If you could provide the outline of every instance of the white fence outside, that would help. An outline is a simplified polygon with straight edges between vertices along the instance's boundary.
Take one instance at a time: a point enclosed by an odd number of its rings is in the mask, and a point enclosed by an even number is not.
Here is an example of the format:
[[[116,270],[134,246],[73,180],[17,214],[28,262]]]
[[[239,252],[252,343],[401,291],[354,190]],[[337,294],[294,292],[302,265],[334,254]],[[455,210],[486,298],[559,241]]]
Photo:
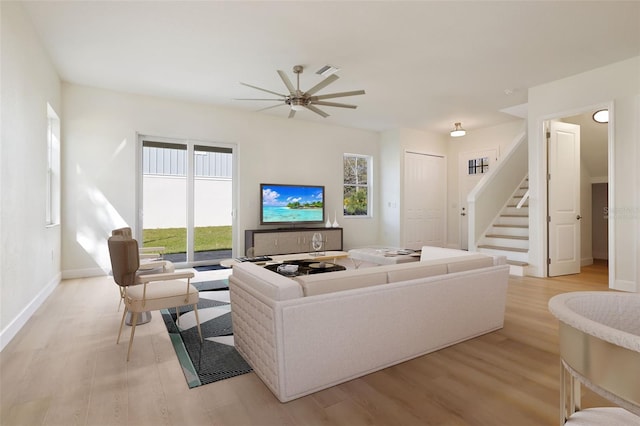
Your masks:
[[[186,177],[176,176],[144,175],[143,180],[143,229],[179,228],[186,227],[186,190]],[[224,178],[196,177],[194,183],[194,197],[195,201],[194,222],[196,227],[213,226],[232,226],[232,179]]]

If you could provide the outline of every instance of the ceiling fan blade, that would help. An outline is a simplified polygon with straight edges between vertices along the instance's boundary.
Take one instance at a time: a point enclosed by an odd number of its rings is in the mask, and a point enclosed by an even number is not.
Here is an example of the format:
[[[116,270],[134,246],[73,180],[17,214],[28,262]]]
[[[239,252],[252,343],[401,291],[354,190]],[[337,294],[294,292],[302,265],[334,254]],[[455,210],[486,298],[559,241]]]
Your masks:
[[[270,106],[256,110],[256,112],[262,111],[278,107],[283,105],[287,105],[284,103],[280,103],[282,104],[278,104]]]
[[[313,96],[309,100],[315,101],[323,99],[351,96],[360,95],[364,95],[366,91],[362,90],[358,90],[354,91],[326,94],[325,95]]]
[[[311,104],[316,105],[347,108],[355,109],[358,107],[355,105],[346,104],[340,103],[322,101],[311,101]]]
[[[330,84],[335,81],[340,77],[336,76],[338,75],[332,74],[313,87],[307,91],[306,90],[305,95],[311,95],[315,93]]]
[[[241,82],[239,83],[241,84],[248,87],[269,93],[279,96],[284,98],[287,95],[282,94],[272,91],[255,86],[245,83]]]
[[[277,71],[280,77],[287,88],[292,95],[295,94],[296,89],[293,85],[288,77],[284,71],[279,70]]]
[[[277,99],[256,98],[236,98],[234,100],[256,101],[279,101],[284,102],[285,98]]]
[[[294,118],[296,111],[292,109],[291,109],[289,113],[288,118]]]
[[[328,114],[316,107],[312,105],[305,105],[306,108],[320,115],[324,118],[328,117],[330,115]]]

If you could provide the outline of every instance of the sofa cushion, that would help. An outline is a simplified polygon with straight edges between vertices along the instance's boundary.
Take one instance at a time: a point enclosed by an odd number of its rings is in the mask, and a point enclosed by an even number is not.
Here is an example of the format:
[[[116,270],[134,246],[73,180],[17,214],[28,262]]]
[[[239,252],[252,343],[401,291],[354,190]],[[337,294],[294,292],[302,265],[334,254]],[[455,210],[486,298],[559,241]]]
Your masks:
[[[494,262],[493,258],[489,256],[485,256],[481,258],[474,258],[464,259],[453,261],[448,262],[447,265],[448,273],[452,273],[493,266]]]
[[[234,265],[232,275],[266,296],[271,299],[278,301],[293,299],[298,298],[303,296],[302,288],[297,282],[262,267],[248,262]]]
[[[387,275],[386,271],[381,271],[376,268],[361,270],[351,270],[305,275],[296,277],[295,280],[300,283],[305,296],[310,296],[371,286],[387,283]]]
[[[405,264],[403,269],[392,269],[387,272],[388,276],[388,283],[395,282],[404,281],[426,277],[447,274],[447,263],[428,265],[421,262],[417,262],[412,264]]]

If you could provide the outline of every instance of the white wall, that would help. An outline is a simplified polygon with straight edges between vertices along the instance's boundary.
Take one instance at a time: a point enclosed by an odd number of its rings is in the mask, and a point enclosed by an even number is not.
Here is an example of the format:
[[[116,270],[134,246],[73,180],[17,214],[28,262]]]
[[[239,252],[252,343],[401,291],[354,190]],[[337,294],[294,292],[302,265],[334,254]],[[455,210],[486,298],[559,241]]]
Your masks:
[[[546,258],[546,187],[544,178],[546,174],[546,148],[543,137],[542,124],[543,120],[573,115],[595,106],[611,107],[610,140],[614,149],[610,153],[609,190],[614,203],[610,203],[610,229],[616,244],[610,248],[610,288],[640,292],[638,281],[640,277],[639,254],[640,229],[638,225],[640,213],[639,199],[640,187],[640,176],[637,166],[640,162],[640,150],[637,143],[640,138],[640,77],[640,56],[557,81],[535,87],[529,90],[529,161],[531,196],[530,201],[530,224],[532,233],[530,243],[530,272],[534,275],[543,277],[546,272],[544,266]]]
[[[45,213],[47,157],[47,101],[60,116],[60,81],[19,2],[0,2],[1,26],[1,73],[0,102],[1,108],[0,192],[0,350],[11,339],[60,281],[60,226],[46,227]]]
[[[236,253],[244,253],[243,230],[259,227],[259,182],[309,184],[321,184],[326,186],[326,212],[342,211],[342,156],[345,152],[377,156],[379,135],[375,132],[318,124],[259,113],[115,92],[64,83],[63,88],[63,117],[65,159],[63,163],[63,261],[62,268],[64,277],[95,275],[107,270],[109,263],[106,240],[112,229],[127,224],[134,227],[136,216],[136,154],[137,134],[224,143],[236,145],[238,182],[237,216],[234,228]],[[370,219],[347,219],[338,214],[337,220],[344,228],[344,243],[346,248],[367,244],[372,235],[377,237],[379,219],[376,214]],[[378,167],[374,160],[374,183],[378,172]]]

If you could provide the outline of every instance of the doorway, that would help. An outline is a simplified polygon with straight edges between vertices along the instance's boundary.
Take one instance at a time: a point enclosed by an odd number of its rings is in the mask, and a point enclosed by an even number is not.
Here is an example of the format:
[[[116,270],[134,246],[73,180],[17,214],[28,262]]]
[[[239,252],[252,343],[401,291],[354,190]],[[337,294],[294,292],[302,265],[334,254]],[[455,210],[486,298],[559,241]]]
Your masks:
[[[607,215],[608,207],[610,200],[609,175],[613,172],[609,168],[609,157],[611,150],[611,142],[609,136],[609,123],[598,123],[593,119],[593,115],[596,111],[608,107],[602,106],[587,109],[575,114],[559,117],[557,121],[573,124],[580,127],[580,195],[579,213],[581,217],[579,221],[580,246],[577,253],[579,264],[578,272],[582,266],[590,265],[596,261],[607,264],[611,236],[608,231],[609,225]],[[550,192],[553,185],[560,185],[560,181],[552,176],[548,183]],[[554,272],[547,267],[547,276],[553,276]],[[549,245],[547,254],[551,259],[551,249]],[[547,150],[548,160],[552,150]],[[553,244],[548,239],[548,245]]]
[[[147,247],[165,247],[164,257],[182,267],[219,264],[221,259],[232,257],[233,237],[233,193],[234,147],[230,145],[144,136],[139,136],[141,160],[139,195],[138,239]]]

